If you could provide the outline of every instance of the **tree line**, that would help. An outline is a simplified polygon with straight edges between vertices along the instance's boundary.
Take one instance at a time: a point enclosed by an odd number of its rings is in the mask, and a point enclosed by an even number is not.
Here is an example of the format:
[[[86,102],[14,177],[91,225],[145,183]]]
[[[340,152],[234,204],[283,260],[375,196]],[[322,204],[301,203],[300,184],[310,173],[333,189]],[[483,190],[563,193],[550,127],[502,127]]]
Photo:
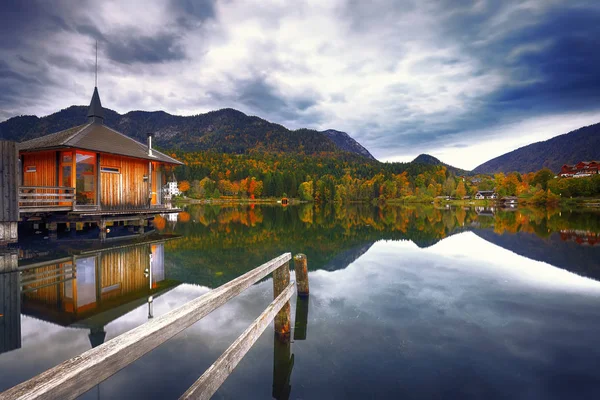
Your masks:
[[[370,202],[429,202],[440,196],[449,196],[460,199],[474,196],[480,190],[493,190],[500,196],[519,196],[539,203],[555,201],[561,197],[593,196],[600,194],[600,175],[588,178],[557,178],[551,170],[543,169],[535,173],[521,174],[517,172],[490,175],[460,176],[442,166],[413,163],[384,163],[348,153],[324,153],[314,156],[283,153],[260,153],[244,155],[204,152],[183,152],[171,154],[186,163],[174,170],[182,192],[193,198],[219,198],[223,196],[245,198],[274,198],[289,197],[317,203]]]

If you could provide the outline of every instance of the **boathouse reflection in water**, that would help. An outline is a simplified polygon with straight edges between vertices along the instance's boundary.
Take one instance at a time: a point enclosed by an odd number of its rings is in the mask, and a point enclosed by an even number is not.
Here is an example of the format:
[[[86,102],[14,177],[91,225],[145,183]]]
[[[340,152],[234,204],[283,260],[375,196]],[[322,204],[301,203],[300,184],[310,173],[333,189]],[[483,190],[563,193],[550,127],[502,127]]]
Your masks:
[[[12,307],[4,312],[10,320],[10,324],[3,322],[2,352],[20,348],[20,313],[62,326],[90,330],[89,338],[92,348],[102,344],[105,338],[104,326],[147,302],[151,314],[152,299],[180,284],[166,278],[164,262],[164,240],[150,240],[128,244],[118,244],[93,250],[67,250],[70,255],[40,262],[24,259],[19,260],[17,271],[0,275],[3,292],[13,300],[9,304],[4,304],[3,308]]]

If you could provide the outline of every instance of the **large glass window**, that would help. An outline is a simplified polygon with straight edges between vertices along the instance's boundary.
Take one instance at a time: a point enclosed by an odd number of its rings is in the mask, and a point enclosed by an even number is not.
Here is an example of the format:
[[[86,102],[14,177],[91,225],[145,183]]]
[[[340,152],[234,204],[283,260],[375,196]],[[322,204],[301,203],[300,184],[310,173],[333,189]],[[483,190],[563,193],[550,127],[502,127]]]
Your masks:
[[[96,204],[96,155],[92,153],[81,152],[77,151],[76,156],[76,198],[77,204]]]

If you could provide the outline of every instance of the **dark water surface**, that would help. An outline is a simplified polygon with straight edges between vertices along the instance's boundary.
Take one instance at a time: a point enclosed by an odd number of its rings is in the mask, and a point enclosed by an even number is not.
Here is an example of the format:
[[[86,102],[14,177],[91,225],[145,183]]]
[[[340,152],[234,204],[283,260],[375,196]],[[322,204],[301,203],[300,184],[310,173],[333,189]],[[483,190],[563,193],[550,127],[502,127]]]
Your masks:
[[[293,342],[287,347],[274,340],[272,328],[268,328],[214,397],[218,399],[256,398],[306,399],[423,398],[547,399],[598,398],[600,384],[600,213],[592,210],[498,209],[411,207],[358,207],[317,209],[311,206],[221,208],[191,207],[175,219],[159,218],[154,222],[160,235],[109,244],[60,242],[40,247],[21,246],[18,278],[17,303],[0,310],[0,392],[147,321],[150,313],[157,317],[286,251],[308,255],[311,294],[308,301],[292,299],[292,323],[298,324]],[[178,398],[272,301],[272,282],[266,279],[82,396],[89,399]],[[6,299],[15,282],[3,273],[0,288]]]

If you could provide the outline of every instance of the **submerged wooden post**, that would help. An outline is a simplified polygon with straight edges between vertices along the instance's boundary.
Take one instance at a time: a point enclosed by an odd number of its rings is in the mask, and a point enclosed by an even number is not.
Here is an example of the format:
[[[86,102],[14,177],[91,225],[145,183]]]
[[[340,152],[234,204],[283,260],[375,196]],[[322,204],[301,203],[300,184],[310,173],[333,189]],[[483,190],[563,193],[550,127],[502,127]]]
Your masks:
[[[302,254],[298,254],[294,256],[294,268],[296,277],[297,289],[298,296],[309,296],[309,286],[308,275],[307,260],[306,255]]]
[[[274,338],[273,373],[272,397],[277,400],[285,400],[289,399],[291,389],[290,380],[294,362],[294,356],[291,352],[291,345],[290,341],[282,342],[275,333]]]
[[[298,297],[296,301],[295,319],[294,332],[294,340],[306,340],[307,332],[308,317],[309,303],[309,296],[304,296],[302,297]]]
[[[290,327],[291,321],[290,312],[290,304],[288,300],[274,318],[274,323],[275,333],[282,341],[289,341],[290,337]],[[289,262],[287,262],[273,272],[273,282],[274,298],[276,299],[290,283],[290,275]]]

